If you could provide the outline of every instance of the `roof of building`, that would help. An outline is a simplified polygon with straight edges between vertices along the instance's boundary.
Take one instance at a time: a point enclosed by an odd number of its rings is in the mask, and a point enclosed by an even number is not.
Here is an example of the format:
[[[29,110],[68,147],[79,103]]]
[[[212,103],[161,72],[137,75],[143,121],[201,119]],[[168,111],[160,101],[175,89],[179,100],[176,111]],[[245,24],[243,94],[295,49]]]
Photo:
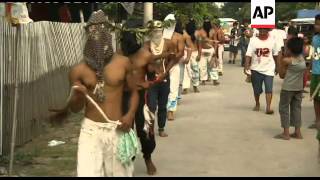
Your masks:
[[[320,10],[312,9],[302,9],[304,10],[299,10],[297,13],[297,18],[313,18],[318,14],[320,14]]]
[[[233,22],[238,21],[232,18],[220,18],[218,19],[222,22]]]
[[[315,22],[315,18],[295,18],[297,19],[293,19],[289,21],[295,22],[299,22],[310,23],[314,23]]]

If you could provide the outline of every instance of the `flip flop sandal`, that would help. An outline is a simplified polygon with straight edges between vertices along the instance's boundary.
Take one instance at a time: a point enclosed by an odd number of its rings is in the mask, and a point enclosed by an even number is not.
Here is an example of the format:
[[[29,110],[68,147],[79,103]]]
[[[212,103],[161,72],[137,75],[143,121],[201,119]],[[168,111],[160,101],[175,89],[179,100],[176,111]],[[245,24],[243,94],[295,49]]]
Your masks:
[[[296,139],[303,139],[303,137],[299,138],[297,136],[294,132],[293,134],[290,134],[290,137]]]
[[[290,137],[286,137],[282,134],[280,134],[273,137],[276,139],[286,140],[290,140]]]

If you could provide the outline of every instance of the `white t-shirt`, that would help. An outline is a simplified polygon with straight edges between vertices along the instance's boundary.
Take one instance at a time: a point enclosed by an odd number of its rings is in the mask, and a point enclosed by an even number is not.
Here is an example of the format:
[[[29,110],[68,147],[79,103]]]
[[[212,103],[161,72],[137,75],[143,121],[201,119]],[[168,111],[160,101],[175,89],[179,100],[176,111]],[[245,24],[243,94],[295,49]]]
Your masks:
[[[287,34],[285,30],[279,29],[277,30],[279,31],[281,35],[284,40],[287,39]]]
[[[262,74],[264,74],[270,76],[274,76],[275,70],[275,62],[273,56],[277,56],[279,51],[274,39],[270,37],[266,40],[260,40],[260,39],[256,37],[252,37],[250,40],[246,54],[246,56],[252,57],[251,64],[251,70],[253,70],[257,71]]]
[[[274,38],[276,42],[279,49],[280,50],[282,49],[280,48],[284,46],[284,40],[287,39],[287,36],[285,31],[280,29],[273,29],[273,30],[269,32],[269,35]]]
[[[289,26],[285,26],[285,31],[287,36],[288,32]]]
[[[255,28],[253,30],[253,37],[257,37],[259,35],[259,31]]]

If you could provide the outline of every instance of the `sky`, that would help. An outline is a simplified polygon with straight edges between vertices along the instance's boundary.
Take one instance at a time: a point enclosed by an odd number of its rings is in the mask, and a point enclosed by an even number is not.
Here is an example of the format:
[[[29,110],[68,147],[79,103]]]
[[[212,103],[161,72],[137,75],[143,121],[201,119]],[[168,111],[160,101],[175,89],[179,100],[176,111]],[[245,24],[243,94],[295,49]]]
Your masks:
[[[215,3],[220,9],[221,7],[222,6],[225,4],[222,2],[217,2]]]

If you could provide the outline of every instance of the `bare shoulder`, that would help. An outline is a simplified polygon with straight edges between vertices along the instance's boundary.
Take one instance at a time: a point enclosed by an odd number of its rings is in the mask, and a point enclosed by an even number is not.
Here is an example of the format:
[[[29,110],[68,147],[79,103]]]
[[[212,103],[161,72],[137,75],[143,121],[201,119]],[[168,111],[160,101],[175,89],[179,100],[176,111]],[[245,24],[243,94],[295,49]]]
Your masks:
[[[284,57],[282,60],[284,64],[288,65],[292,63],[292,57]]]
[[[89,68],[87,64],[85,62],[81,62],[81,63],[75,65],[71,67],[70,72],[71,73],[79,73],[84,71],[88,69]]]
[[[152,60],[152,53],[145,47],[140,48],[138,51],[137,51],[133,57],[133,61],[136,61],[131,63],[133,63],[137,65],[138,64],[144,64],[143,62],[147,63],[151,58]],[[137,60],[138,62],[138,63],[136,62]]]
[[[119,62],[118,63],[120,66],[117,65],[117,67],[123,66],[125,69],[130,69],[131,67],[131,62],[129,58],[120,54],[116,53],[116,55],[115,53],[113,57],[112,57],[115,62]]]
[[[184,38],[186,39],[191,38],[189,34],[185,31],[183,31],[183,38]]]
[[[184,40],[184,38],[183,34],[176,33],[177,35],[178,40],[181,40],[179,41]]]
[[[185,41],[185,36],[184,38],[183,34],[179,34],[179,41]]]
[[[131,64],[130,59],[127,57],[123,55],[117,53],[116,52],[112,58],[112,61],[117,62],[117,64],[121,65],[125,65],[127,67]]]
[[[152,58],[152,54],[149,50],[145,48],[142,48],[138,51],[139,55],[140,53],[142,57],[147,59],[151,59]]]
[[[84,62],[80,62],[82,63],[77,64],[72,67],[71,68],[69,72],[69,78],[71,82],[77,81],[78,80],[82,78],[86,72],[90,70],[90,69],[86,63]]]
[[[125,56],[118,53],[115,53],[112,58],[112,60],[123,61],[129,60],[129,58]]]
[[[174,31],[174,35],[178,38],[183,38],[183,34],[182,34],[175,32]]]

